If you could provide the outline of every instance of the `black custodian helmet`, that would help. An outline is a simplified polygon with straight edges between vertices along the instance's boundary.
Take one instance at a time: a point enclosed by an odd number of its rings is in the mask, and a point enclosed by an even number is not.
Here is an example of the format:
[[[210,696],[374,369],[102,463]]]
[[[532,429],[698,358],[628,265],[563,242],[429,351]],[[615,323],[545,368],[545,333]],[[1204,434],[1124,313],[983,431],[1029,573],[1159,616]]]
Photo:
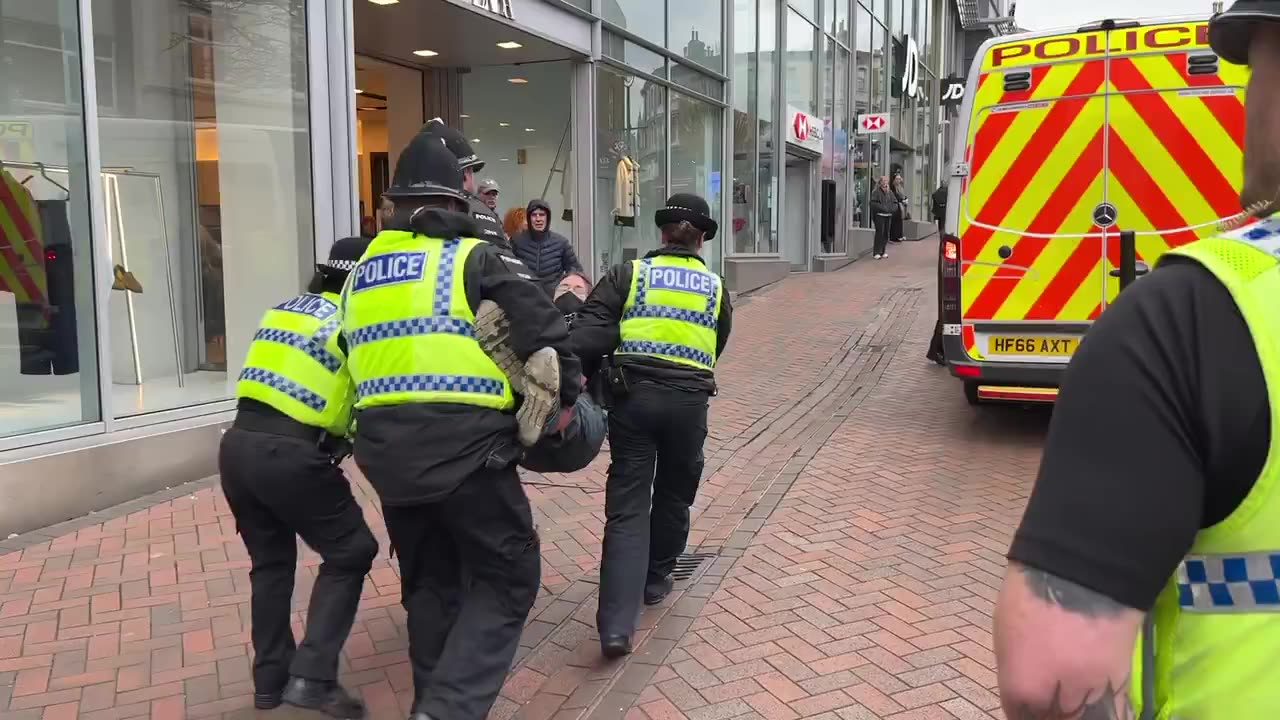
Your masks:
[[[456,158],[439,136],[421,130],[411,141],[398,158],[391,185],[383,195],[393,201],[418,197],[446,197],[466,202],[467,198],[463,190],[464,176]]]
[[[1233,64],[1248,65],[1249,48],[1256,25],[1263,22],[1280,22],[1280,0],[1237,0],[1229,9],[1216,15],[1210,20],[1209,31],[1209,40],[1214,53]]]

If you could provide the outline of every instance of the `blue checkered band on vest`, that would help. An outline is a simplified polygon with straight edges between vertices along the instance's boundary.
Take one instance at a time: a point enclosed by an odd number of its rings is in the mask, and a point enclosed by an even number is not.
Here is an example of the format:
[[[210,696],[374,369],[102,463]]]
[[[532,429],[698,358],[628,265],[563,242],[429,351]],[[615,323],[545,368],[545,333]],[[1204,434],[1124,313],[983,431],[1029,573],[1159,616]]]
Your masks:
[[[358,397],[404,392],[455,392],[503,396],[504,388],[502,381],[489,378],[454,375],[426,374],[411,374],[376,378],[358,383],[356,390]]]
[[[642,318],[662,318],[687,322],[715,330],[717,326],[717,321],[714,314],[679,308],[657,305],[643,305],[637,304],[624,314],[623,320]]]
[[[687,346],[669,343],[646,341],[625,341],[620,344],[618,352],[652,355],[663,355],[687,359],[705,366],[713,365],[713,359],[710,354]]]
[[[1190,556],[1181,563],[1177,572],[1180,606],[1183,611],[1203,613],[1250,612],[1280,612],[1280,552],[1256,552],[1252,553]]]
[[[451,334],[474,338],[475,334],[473,324],[460,318],[438,317],[420,317],[376,323],[356,330],[348,335],[348,341],[352,347],[379,340],[437,333]]]
[[[433,315],[439,317],[449,316],[455,263],[460,243],[459,239],[455,238],[444,241],[443,248],[438,264],[434,290]]]
[[[324,347],[328,339],[339,325],[334,322],[324,324],[314,337],[307,337],[301,334],[285,330],[264,328],[257,331],[253,339],[282,344],[295,348],[305,353],[314,359],[332,373],[336,373],[342,366],[342,360],[331,353]]]
[[[262,368],[246,367],[241,371],[240,379],[260,383],[281,392],[317,412],[323,412],[326,406],[326,401],[321,396],[282,376]]]

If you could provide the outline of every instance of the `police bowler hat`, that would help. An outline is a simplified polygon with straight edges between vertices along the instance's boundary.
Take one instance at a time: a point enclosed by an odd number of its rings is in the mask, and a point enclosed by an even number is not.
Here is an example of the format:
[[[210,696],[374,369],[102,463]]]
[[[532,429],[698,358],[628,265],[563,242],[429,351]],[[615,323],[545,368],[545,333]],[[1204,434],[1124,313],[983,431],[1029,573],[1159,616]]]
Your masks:
[[[668,198],[665,207],[658,209],[655,213],[656,224],[660,227],[686,221],[705,234],[705,240],[714,240],[718,230],[718,223],[711,217],[708,203],[702,198],[696,195],[688,193],[677,193]]]
[[[1209,41],[1214,52],[1232,64],[1248,65],[1249,49],[1254,30],[1259,22],[1280,22],[1280,0],[1237,0],[1229,9],[1216,15],[1209,22]]]
[[[398,158],[391,185],[384,193],[385,197],[394,200],[422,197],[446,197],[466,202],[467,198],[463,190],[464,176],[456,158],[441,138],[424,130],[415,136]]]
[[[478,156],[470,144],[458,130],[450,127],[439,118],[434,118],[423,126],[422,131],[437,136],[444,140],[446,146],[456,157],[459,165],[463,171],[470,169],[474,172],[480,172],[486,164]]]
[[[370,244],[371,240],[361,237],[348,237],[336,241],[331,248],[327,261],[317,266],[317,269],[323,272],[330,272],[334,271],[347,273],[353,270],[363,256]]]

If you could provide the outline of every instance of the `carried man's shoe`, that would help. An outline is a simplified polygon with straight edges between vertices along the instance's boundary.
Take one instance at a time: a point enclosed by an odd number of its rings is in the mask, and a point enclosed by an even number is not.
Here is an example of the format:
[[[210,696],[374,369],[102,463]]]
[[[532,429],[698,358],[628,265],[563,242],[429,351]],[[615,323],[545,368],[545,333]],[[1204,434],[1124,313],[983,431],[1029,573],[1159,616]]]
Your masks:
[[[554,430],[560,411],[560,369],[558,353],[552,348],[541,348],[522,363],[509,345],[510,329],[508,318],[495,302],[484,300],[477,310],[475,324],[477,339],[484,351],[507,376],[514,392],[523,398],[516,415],[519,426],[519,438],[522,445],[531,447],[546,434]]]

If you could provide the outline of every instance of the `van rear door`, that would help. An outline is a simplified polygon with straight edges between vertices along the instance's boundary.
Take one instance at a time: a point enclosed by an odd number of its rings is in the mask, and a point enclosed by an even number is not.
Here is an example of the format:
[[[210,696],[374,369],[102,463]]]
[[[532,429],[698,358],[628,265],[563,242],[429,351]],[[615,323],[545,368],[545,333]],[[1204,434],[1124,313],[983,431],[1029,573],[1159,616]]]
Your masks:
[[[1243,98],[1248,69],[1223,62],[1207,47],[1207,22],[1161,24],[1113,30],[1110,37],[1106,197],[1117,210],[1116,224],[1107,237],[1107,255],[1101,279],[1106,285],[1106,295],[1095,316],[1118,294],[1119,230],[1135,230],[1138,259],[1150,267],[1167,250],[1212,233],[1219,221],[1239,213],[1238,189],[1241,185],[1244,124]]]
[[[1067,362],[1104,290],[1093,280],[1104,253],[1101,233],[1092,216],[1104,198],[1105,90],[1106,76],[1105,55],[1087,56],[1079,50],[1085,46],[1102,47],[1106,34],[1100,31],[1026,39],[990,47],[983,58],[966,140],[968,175],[963,182],[958,227],[961,265],[961,313],[967,351],[977,360]]]

